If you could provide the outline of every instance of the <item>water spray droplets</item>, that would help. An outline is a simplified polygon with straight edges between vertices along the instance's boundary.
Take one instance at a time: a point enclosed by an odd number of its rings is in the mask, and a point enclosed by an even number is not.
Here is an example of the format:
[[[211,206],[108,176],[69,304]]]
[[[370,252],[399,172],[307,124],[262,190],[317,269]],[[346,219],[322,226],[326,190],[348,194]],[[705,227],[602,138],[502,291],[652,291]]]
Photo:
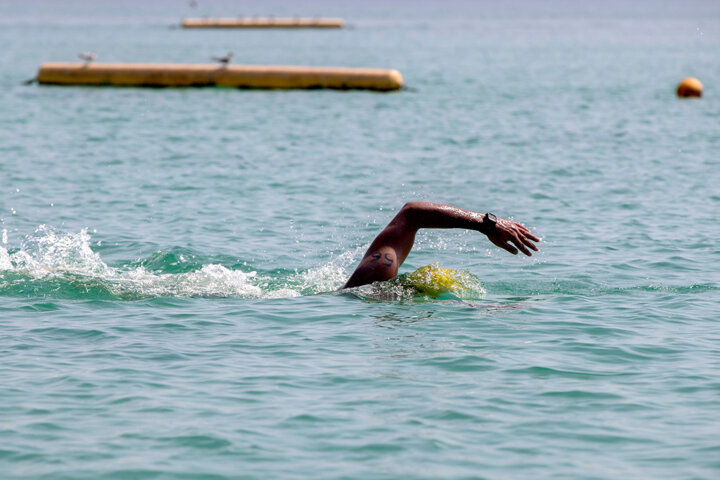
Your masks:
[[[347,268],[361,253],[361,247],[335,257],[326,265],[293,274],[264,277],[248,270],[247,262],[242,262],[243,270],[237,270],[213,263],[198,266],[192,271],[165,273],[161,264],[153,269],[133,263],[115,267],[107,265],[91,247],[91,237],[87,229],[74,233],[63,232],[42,224],[22,242],[21,248],[10,254],[5,246],[0,246],[0,290],[4,294],[67,295],[80,294],[82,298],[105,298],[131,300],[160,297],[225,297],[248,298],[282,298],[337,290],[347,276]],[[195,255],[182,254],[178,258],[182,263]],[[3,245],[7,244],[7,229],[2,234]],[[3,279],[2,273],[11,272],[11,280]],[[94,244],[101,247],[102,240]]]

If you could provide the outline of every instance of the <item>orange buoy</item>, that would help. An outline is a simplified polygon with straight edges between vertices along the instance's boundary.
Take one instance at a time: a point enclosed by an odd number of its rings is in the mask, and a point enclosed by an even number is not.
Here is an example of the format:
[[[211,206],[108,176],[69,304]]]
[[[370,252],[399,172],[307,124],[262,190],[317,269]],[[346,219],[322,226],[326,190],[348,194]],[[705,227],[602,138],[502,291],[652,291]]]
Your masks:
[[[701,82],[696,78],[691,77],[687,77],[681,81],[677,88],[677,97],[701,97],[703,90],[703,86]]]
[[[403,78],[397,70],[391,69],[285,66],[222,65],[208,64],[124,64],[91,62],[93,63],[44,63],[40,66],[37,77],[38,84],[73,85],[92,85],[154,87],[196,87],[209,86],[257,89],[360,89],[384,91],[397,90],[403,88]]]

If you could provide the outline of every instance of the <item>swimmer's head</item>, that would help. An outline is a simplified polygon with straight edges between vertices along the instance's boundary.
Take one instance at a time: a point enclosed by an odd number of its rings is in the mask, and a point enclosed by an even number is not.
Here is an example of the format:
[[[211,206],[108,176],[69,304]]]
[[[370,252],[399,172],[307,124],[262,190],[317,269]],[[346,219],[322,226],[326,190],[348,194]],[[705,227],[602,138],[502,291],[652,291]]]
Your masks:
[[[468,294],[475,296],[484,294],[482,287],[476,277],[467,272],[441,268],[437,262],[432,264],[422,267],[411,273],[405,274],[398,277],[398,281],[404,286],[411,287],[420,295],[436,298],[441,295],[446,294],[451,294],[462,298]]]

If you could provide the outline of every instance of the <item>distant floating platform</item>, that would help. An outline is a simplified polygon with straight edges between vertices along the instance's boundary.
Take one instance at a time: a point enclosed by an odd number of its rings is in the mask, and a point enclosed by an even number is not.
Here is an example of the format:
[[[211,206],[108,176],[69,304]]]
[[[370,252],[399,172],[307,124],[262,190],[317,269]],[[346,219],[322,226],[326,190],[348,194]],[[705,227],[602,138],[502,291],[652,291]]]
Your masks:
[[[43,63],[39,68],[37,78],[38,84],[63,85],[128,86],[143,87],[207,87],[211,86],[256,89],[358,89],[382,91],[397,90],[403,88],[403,80],[399,71],[392,69],[379,69],[289,66],[268,66],[197,64],[140,64],[96,63]]]
[[[182,21],[182,28],[340,28],[344,26],[344,20],[337,18],[265,18],[259,17],[251,18],[238,17],[240,18],[187,18]]]

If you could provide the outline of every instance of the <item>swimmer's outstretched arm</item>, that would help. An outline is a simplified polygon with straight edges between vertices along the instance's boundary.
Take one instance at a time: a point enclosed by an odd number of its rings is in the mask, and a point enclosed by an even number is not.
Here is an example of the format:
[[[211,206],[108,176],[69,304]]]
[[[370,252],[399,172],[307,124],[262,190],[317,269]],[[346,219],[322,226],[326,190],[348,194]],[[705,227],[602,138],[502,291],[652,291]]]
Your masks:
[[[518,250],[529,256],[533,255],[530,250],[538,250],[534,243],[541,240],[532,234],[525,226],[510,220],[498,218],[495,225],[486,219],[486,214],[469,211],[448,205],[420,201],[406,203],[399,212],[371,244],[357,268],[342,288],[349,288],[390,279],[397,275],[399,267],[404,261],[412,248],[417,231],[421,228],[461,228],[475,230],[485,234],[493,244],[513,254],[517,254]]]

